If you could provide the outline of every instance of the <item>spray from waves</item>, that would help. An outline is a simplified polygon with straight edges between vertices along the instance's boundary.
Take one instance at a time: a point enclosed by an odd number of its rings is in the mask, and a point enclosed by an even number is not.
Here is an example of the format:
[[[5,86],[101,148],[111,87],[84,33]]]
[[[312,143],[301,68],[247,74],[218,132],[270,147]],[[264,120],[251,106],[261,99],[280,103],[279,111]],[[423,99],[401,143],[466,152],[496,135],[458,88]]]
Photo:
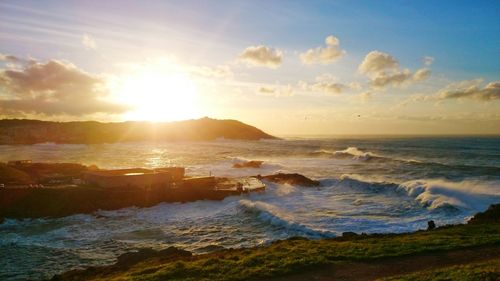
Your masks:
[[[308,227],[299,223],[293,221],[293,219],[283,211],[276,207],[270,204],[264,202],[258,201],[251,201],[244,199],[239,201],[239,203],[243,210],[256,215],[258,219],[264,222],[278,227],[283,228],[292,233],[303,236],[306,236],[310,238],[327,238],[337,236],[332,232],[319,230],[315,230]]]
[[[500,203],[500,181],[478,181],[472,180],[456,181],[452,181],[441,179],[423,179],[408,181],[400,183],[391,182],[386,179],[378,178],[371,180],[361,176],[353,175],[342,175],[337,183],[341,186],[349,188],[369,190],[376,193],[390,191],[403,192],[404,194],[413,198],[428,209],[433,210],[443,208],[452,208],[465,211],[474,212],[478,212],[486,210],[490,204]]]
[[[378,159],[380,160],[387,159],[391,159],[376,154],[371,152],[365,152],[355,147],[349,147],[343,150],[334,151],[324,150],[319,150],[314,152],[310,154],[311,156],[328,157],[340,159],[350,159],[364,161],[374,160]]]
[[[236,164],[242,164],[247,162],[252,161],[252,159],[248,159],[241,157],[235,157],[227,156],[222,160],[218,161],[200,165],[193,165],[189,167],[190,174],[195,175],[205,175],[210,172],[212,175],[226,177],[232,177],[253,176],[257,174],[271,174],[280,170],[284,167],[277,163],[264,160],[260,167],[251,167],[237,168],[232,167]],[[255,161],[262,161],[261,159],[259,160],[254,160]]]
[[[335,151],[321,150],[314,152],[318,155],[323,155],[335,158],[342,159],[350,159],[364,161],[374,161],[372,160],[381,161],[394,161],[410,163],[417,164],[424,163],[418,160],[412,159],[404,159],[398,158],[377,154],[373,152],[368,151],[366,152],[361,150],[356,147],[348,147],[347,149]]]
[[[460,209],[475,211],[484,211],[489,205],[500,202],[500,181],[488,182],[483,182],[468,180],[457,182],[442,180],[416,180],[403,183],[399,185],[398,189],[406,191],[408,195],[413,197],[422,204],[431,209],[435,209],[443,207],[454,207]]]
[[[427,168],[430,171],[458,171],[463,174],[482,174],[488,176],[497,176],[500,172],[500,167],[496,166],[476,165],[468,165],[452,163],[446,163],[426,161],[422,161],[414,159],[407,159],[378,154],[371,152],[365,152],[355,147],[349,147],[346,149],[337,151],[319,150],[309,154],[309,156],[320,157],[325,157],[337,159],[346,159],[367,162],[395,162],[418,166]]]

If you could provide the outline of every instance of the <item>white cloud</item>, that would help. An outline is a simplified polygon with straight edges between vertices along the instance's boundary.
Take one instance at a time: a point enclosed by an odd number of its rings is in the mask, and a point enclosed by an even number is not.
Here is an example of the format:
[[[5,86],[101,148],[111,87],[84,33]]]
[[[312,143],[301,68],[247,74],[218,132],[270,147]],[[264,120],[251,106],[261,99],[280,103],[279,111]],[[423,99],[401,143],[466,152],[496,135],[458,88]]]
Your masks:
[[[402,86],[414,82],[419,82],[425,80],[429,77],[431,72],[429,68],[424,68],[417,70],[414,74],[408,69],[399,69],[399,62],[392,55],[378,51],[372,51],[367,54],[358,68],[359,71],[369,77],[371,85],[376,88],[384,88],[388,86]]]
[[[416,71],[413,76],[413,80],[416,81],[421,81],[425,80],[430,76],[431,72],[428,68],[423,68]]]
[[[396,71],[389,73],[386,72],[382,72],[373,77],[371,81],[372,86],[373,86],[377,88],[383,88],[389,85],[398,86],[400,86],[407,82],[407,81],[411,79],[412,75],[410,71],[407,69],[405,69],[401,71]]]
[[[301,61],[305,64],[329,64],[334,62],[340,58],[345,54],[345,51],[340,49],[339,43],[339,39],[331,35],[325,39],[326,47],[318,47],[314,49],[310,49],[305,52],[300,54]]]
[[[366,55],[363,61],[358,68],[361,73],[366,74],[378,74],[385,71],[390,70],[396,70],[399,66],[398,61],[392,56],[386,53],[378,51],[372,51]]]
[[[347,88],[347,86],[341,83],[323,81],[321,82],[317,82],[311,85],[311,89],[314,91],[329,94],[339,94],[343,92],[343,90]]]
[[[326,73],[321,75],[320,75],[315,78],[315,82],[309,83],[302,81],[298,81],[298,87],[305,91],[309,91],[316,92],[333,95],[341,94],[345,91],[350,90],[359,90],[363,87],[357,82],[353,82],[346,84],[339,82],[337,78],[331,74]]]
[[[276,49],[266,46],[260,45],[258,46],[251,46],[246,48],[239,56],[240,59],[250,65],[263,67],[276,68],[280,66],[282,62],[283,58],[283,54],[281,50]]]
[[[81,41],[83,45],[86,49],[96,49],[97,47],[96,41],[95,40],[92,36],[86,33],[84,35],[83,33],[82,41]]]
[[[441,99],[471,99],[483,101],[491,101],[495,100],[500,99],[500,81],[489,82],[486,86],[482,87],[483,79],[476,79],[474,80],[463,81],[451,84],[442,89],[437,92],[437,96]]]
[[[287,86],[263,86],[258,89],[257,93],[261,95],[271,96],[280,97],[289,97],[294,95],[294,93],[293,88],[289,85],[285,85]]]

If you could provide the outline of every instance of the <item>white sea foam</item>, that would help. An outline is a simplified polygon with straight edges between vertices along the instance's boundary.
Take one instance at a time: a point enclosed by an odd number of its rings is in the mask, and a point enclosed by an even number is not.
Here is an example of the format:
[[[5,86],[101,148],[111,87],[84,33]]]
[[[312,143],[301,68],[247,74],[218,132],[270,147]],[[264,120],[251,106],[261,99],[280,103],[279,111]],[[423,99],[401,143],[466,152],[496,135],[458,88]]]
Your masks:
[[[477,212],[485,210],[489,205],[500,202],[500,181],[489,182],[468,180],[457,182],[442,180],[414,180],[399,184],[398,190],[404,190],[410,196],[414,197],[419,202],[431,209],[448,206]]]
[[[193,173],[198,174],[206,174],[206,171],[208,171],[213,175],[217,176],[230,177],[234,177],[253,176],[259,174],[265,175],[275,173],[281,170],[284,167],[278,163],[265,159],[248,159],[241,157],[228,157],[223,160],[216,163],[211,163],[206,165],[202,165],[196,166],[190,168]],[[260,167],[254,168],[234,168],[233,165],[238,164],[244,163],[252,160],[257,161],[263,161]]]
[[[339,151],[335,151],[333,154],[334,157],[345,157],[347,156],[357,160],[368,160],[372,158],[373,157],[378,157],[377,155],[371,152],[364,152],[355,147],[348,147],[347,149]]]
[[[340,159],[350,159],[354,160],[365,161],[377,158],[385,158],[376,154],[372,152],[366,152],[361,150],[356,147],[349,147],[343,150],[339,150],[335,151],[322,149],[311,153],[312,156],[323,156]]]
[[[401,183],[397,183],[393,180],[382,176],[376,176],[370,177],[353,174],[340,176],[340,186],[345,188],[369,190],[375,192],[389,191],[394,190],[399,192],[403,192],[431,210],[443,207],[451,207],[462,210],[474,212],[484,211],[490,205],[500,202],[500,181],[476,181],[472,180],[456,181],[452,181],[441,179],[423,179],[407,181]]]
[[[292,216],[288,214],[284,211],[273,205],[264,202],[258,201],[240,200],[239,203],[245,210],[256,214],[258,218],[262,221],[270,224],[284,229],[287,231],[297,235],[305,235],[312,238],[333,237],[336,235],[332,232],[312,229],[300,223],[295,222]]]

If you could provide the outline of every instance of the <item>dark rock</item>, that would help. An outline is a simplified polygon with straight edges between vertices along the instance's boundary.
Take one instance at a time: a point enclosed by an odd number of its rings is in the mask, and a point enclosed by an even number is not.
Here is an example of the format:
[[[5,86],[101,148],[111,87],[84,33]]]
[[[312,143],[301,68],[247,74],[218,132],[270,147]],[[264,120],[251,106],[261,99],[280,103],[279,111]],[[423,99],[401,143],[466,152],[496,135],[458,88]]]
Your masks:
[[[233,165],[233,168],[260,168],[263,163],[263,161],[252,160],[250,161],[249,161],[241,163],[237,163]]]
[[[313,180],[302,175],[297,173],[288,173],[290,174],[282,173],[278,173],[278,174],[263,176],[257,176],[258,179],[262,179],[281,184],[287,184],[304,186],[309,187],[319,186],[321,182],[314,180]]]
[[[118,257],[116,265],[122,267],[127,267],[135,264],[141,261],[145,260],[154,256],[158,253],[154,250],[149,248],[143,248],[145,249],[140,249],[136,252],[132,252],[126,253],[123,254]]]
[[[220,251],[226,249],[222,246],[218,245],[207,245],[209,246],[202,247],[197,249],[198,252],[213,252]]]
[[[353,232],[343,232],[342,235],[342,237],[347,238],[357,237],[358,235],[357,233]]]
[[[489,207],[486,211],[478,213],[472,218],[468,221],[469,224],[480,223],[496,223],[500,222],[500,204],[494,204],[489,206]]]
[[[428,226],[427,230],[432,230],[436,228],[435,222],[433,220],[429,220],[431,221],[428,221]]]
[[[177,257],[188,257],[192,256],[192,252],[188,251],[174,247],[173,246],[159,251],[157,255],[158,256],[165,258],[166,257],[172,258]]]
[[[137,252],[131,252],[123,254],[119,256],[115,265],[119,267],[129,267],[140,262],[148,259],[157,257],[159,258],[178,259],[176,258],[188,257],[193,256],[191,252],[174,247],[170,247],[165,249],[158,251],[148,248],[139,249]]]

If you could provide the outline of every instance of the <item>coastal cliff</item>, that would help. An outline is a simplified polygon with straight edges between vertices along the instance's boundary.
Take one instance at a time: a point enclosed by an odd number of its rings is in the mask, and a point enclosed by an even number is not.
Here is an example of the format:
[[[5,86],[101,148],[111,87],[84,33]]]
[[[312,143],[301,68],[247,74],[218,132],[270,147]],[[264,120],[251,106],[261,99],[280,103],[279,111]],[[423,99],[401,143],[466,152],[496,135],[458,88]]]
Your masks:
[[[220,120],[208,118],[171,122],[152,123],[148,122],[136,122],[102,123],[93,121],[71,122],[57,122],[21,119],[10,119],[0,120],[0,144],[30,144],[51,142],[56,143],[111,143],[137,141],[208,141],[221,138],[228,139],[256,140],[263,139],[275,139],[276,137],[270,135],[255,127],[248,125],[236,120]]]

